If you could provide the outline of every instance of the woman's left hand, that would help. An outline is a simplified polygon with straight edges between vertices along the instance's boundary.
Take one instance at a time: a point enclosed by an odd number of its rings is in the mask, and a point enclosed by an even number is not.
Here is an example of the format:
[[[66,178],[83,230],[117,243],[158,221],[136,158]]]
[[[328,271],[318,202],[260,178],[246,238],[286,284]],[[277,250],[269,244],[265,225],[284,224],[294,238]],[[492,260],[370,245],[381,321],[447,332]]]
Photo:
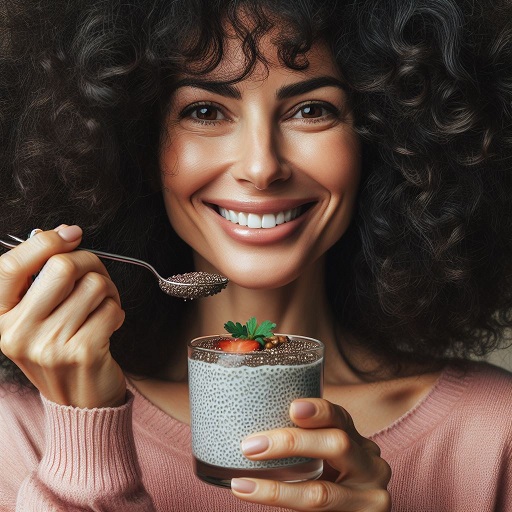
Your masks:
[[[232,490],[235,495],[244,500],[279,507],[290,508],[301,511],[387,512],[391,510],[391,502],[387,488],[391,475],[390,467],[380,456],[380,449],[374,442],[361,436],[356,430],[351,417],[344,409],[323,399],[301,399],[293,402],[290,411],[291,420],[300,428],[286,428],[257,433],[245,439],[242,445],[243,454],[253,461],[298,456],[324,459],[324,474],[319,480],[297,483],[286,483],[270,480],[242,478],[232,480]]]

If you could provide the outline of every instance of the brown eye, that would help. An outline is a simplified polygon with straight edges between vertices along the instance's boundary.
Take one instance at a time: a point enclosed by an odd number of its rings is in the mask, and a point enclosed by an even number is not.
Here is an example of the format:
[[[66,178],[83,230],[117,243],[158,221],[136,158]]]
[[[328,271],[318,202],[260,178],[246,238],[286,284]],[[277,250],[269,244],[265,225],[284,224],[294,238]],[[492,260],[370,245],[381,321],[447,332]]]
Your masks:
[[[292,117],[294,119],[312,120],[326,118],[330,117],[337,114],[337,110],[334,106],[320,102],[316,103],[310,103],[299,105]]]
[[[202,105],[194,108],[191,112],[191,117],[195,118],[199,120],[208,121],[216,121],[224,118],[220,111],[216,107],[209,105]]]
[[[321,117],[325,114],[325,110],[322,106],[318,105],[309,105],[304,107],[303,106],[300,110],[301,116],[303,118],[316,118]]]

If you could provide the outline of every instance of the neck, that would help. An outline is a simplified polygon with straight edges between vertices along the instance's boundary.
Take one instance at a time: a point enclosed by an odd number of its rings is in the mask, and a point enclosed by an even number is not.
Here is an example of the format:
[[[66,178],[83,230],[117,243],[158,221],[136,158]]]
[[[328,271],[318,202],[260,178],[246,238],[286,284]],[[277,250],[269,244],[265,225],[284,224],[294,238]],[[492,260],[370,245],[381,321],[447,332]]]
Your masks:
[[[182,333],[183,339],[189,340],[199,336],[225,333],[224,323],[230,320],[244,324],[250,317],[255,317],[258,322],[269,320],[277,324],[276,332],[307,336],[321,340],[325,344],[326,362],[325,371],[326,383],[337,383],[358,382],[359,378],[347,367],[337,348],[337,335],[338,327],[331,313],[325,286],[325,269],[324,259],[320,259],[304,270],[296,280],[282,287],[271,289],[247,289],[230,282],[227,288],[219,294],[192,302],[185,329]],[[215,271],[199,258],[196,258],[195,270]]]
[[[224,323],[229,320],[242,323],[254,316],[258,322],[269,320],[277,324],[277,331],[283,333],[291,333],[320,338],[327,335],[332,336],[332,324],[324,284],[323,261],[317,261],[303,272],[299,278],[283,287],[272,289],[248,289],[231,282],[226,289],[219,294],[196,302],[193,312],[194,324],[194,335],[216,334],[225,332]],[[196,267],[202,270],[200,261]]]

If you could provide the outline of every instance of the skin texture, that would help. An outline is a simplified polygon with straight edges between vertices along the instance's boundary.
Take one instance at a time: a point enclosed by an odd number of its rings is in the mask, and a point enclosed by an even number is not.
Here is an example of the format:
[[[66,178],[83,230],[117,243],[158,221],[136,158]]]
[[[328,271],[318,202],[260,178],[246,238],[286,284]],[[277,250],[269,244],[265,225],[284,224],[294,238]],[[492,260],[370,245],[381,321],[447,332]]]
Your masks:
[[[81,251],[70,253],[81,241],[81,229],[76,226],[61,226],[58,230],[40,233],[0,258],[0,278],[3,284],[0,293],[0,347],[3,353],[15,362],[46,398],[57,403],[85,408],[117,406],[124,403],[126,388],[123,373],[109,351],[109,337],[122,324],[124,317],[118,294],[103,265],[93,254]],[[31,276],[42,269],[34,284],[27,289]]]
[[[305,71],[295,72],[278,65],[275,47],[267,41],[261,43],[270,62],[268,73],[260,62],[250,78],[233,86],[233,97],[193,86],[182,86],[172,95],[167,123],[168,138],[162,145],[161,159],[165,200],[170,220],[175,230],[197,253],[198,266],[212,267],[238,285],[253,289],[266,289],[285,285],[296,279],[308,265],[320,258],[342,235],[350,221],[359,181],[359,143],[351,128],[351,119],[344,91],[336,85],[315,86],[313,90],[281,99],[278,95],[280,90],[321,77],[341,82],[341,76],[327,50],[318,45],[309,56],[310,65]],[[253,230],[227,222],[210,205],[224,206],[232,210],[261,213],[276,212],[307,203],[312,205],[304,216],[273,229]],[[213,73],[200,79],[208,83],[239,72],[240,52],[237,39],[228,44],[226,58]]]
[[[238,72],[239,48],[237,40],[228,42],[226,58],[212,74],[201,78],[206,83],[180,86],[171,98],[161,156],[162,177],[167,211],[174,229],[195,250],[196,268],[224,273],[231,281],[227,290],[196,310],[194,318],[204,332],[220,332],[219,319],[243,317],[244,310],[258,312],[258,318],[280,316],[280,327],[310,323],[316,315],[305,304],[315,296],[321,304],[325,301],[322,279],[324,253],[342,236],[350,221],[359,183],[360,165],[359,143],[352,130],[350,112],[340,83],[342,78],[327,50],[319,44],[308,54],[309,66],[304,72],[292,71],[278,64],[274,48],[267,38],[261,44],[270,67],[258,64],[252,75],[228,91],[212,91],[211,83]],[[312,405],[300,418],[296,403],[292,406],[291,417],[301,429],[287,429],[259,434],[247,440],[245,455],[255,460],[298,455],[324,458],[332,469],[331,481],[323,480],[294,485],[254,479],[238,479],[232,483],[233,492],[242,499],[303,510],[388,510],[389,497],[385,489],[390,477],[389,467],[379,456],[378,447],[358,434],[349,415],[341,408],[324,400],[300,402]],[[305,203],[314,203],[306,213],[287,225],[267,229],[253,230],[231,223],[220,216],[214,205],[248,213],[275,212]],[[325,81],[302,93],[283,96],[282,91],[319,78]],[[320,325],[332,325],[325,308],[320,308],[319,323],[313,328],[320,333]],[[333,354],[333,332],[324,333]]]
[[[327,348],[326,379],[341,386],[355,378],[336,355],[334,325],[330,315],[323,283],[324,254],[348,227],[356,198],[360,165],[359,144],[351,128],[350,114],[342,88],[332,84],[342,78],[327,50],[318,44],[308,56],[311,65],[303,72],[291,71],[277,63],[274,47],[268,40],[261,43],[269,63],[268,74],[262,64],[228,96],[190,85],[178,88],[170,101],[167,123],[162,135],[161,162],[165,201],[172,226],[193,249],[197,270],[216,270],[232,280],[226,292],[191,305],[194,329],[181,335],[184,341],[201,332],[220,332],[219,322],[252,316],[275,319],[284,332],[317,332]],[[18,365],[45,397],[58,403],[83,407],[108,407],[124,403],[125,378],[109,351],[109,338],[125,319],[116,289],[98,258],[82,251],[72,252],[82,239],[79,227],[61,227],[56,231],[43,231],[0,258],[0,278],[9,285],[0,290],[0,349]],[[390,478],[390,467],[380,457],[379,446],[359,435],[348,412],[324,399],[294,401],[289,415],[299,428],[257,433],[242,445],[247,457],[255,459],[296,456],[324,458],[328,468],[321,480],[296,484],[243,478],[233,481],[233,492],[242,500],[303,510],[390,511],[390,500],[386,488]],[[308,203],[310,209],[289,224],[261,230],[240,229],[221,217],[210,205],[224,203],[228,208],[255,213],[276,212]],[[180,418],[187,393],[179,373],[186,360],[170,363],[167,382],[156,389],[150,380],[138,388],[156,403],[178,390],[177,408],[167,412]],[[232,40],[224,61],[208,80],[235,73],[238,41]],[[323,85],[297,94],[281,94],[291,85],[321,78]],[[44,267],[36,282],[26,290],[31,275]],[[312,299],[319,308],[310,308]]]

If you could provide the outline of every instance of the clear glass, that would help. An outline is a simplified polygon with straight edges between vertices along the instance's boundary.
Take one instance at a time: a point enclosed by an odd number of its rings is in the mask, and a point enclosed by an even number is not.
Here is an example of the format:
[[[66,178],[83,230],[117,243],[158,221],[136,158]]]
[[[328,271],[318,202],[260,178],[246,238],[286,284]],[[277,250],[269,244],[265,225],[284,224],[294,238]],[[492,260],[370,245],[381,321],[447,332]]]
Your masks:
[[[300,457],[262,461],[251,461],[243,455],[240,447],[242,439],[258,431],[294,426],[289,417],[289,405],[297,398],[322,397],[324,348],[321,342],[312,338],[290,335],[284,351],[275,349],[244,353],[230,353],[215,349],[215,342],[224,337],[216,335],[197,338],[188,343],[188,359],[191,415],[192,447],[196,475],[201,479],[212,484],[229,487],[231,479],[237,477],[250,477],[265,478],[283,481],[301,481],[318,478],[323,470],[322,460]]]

